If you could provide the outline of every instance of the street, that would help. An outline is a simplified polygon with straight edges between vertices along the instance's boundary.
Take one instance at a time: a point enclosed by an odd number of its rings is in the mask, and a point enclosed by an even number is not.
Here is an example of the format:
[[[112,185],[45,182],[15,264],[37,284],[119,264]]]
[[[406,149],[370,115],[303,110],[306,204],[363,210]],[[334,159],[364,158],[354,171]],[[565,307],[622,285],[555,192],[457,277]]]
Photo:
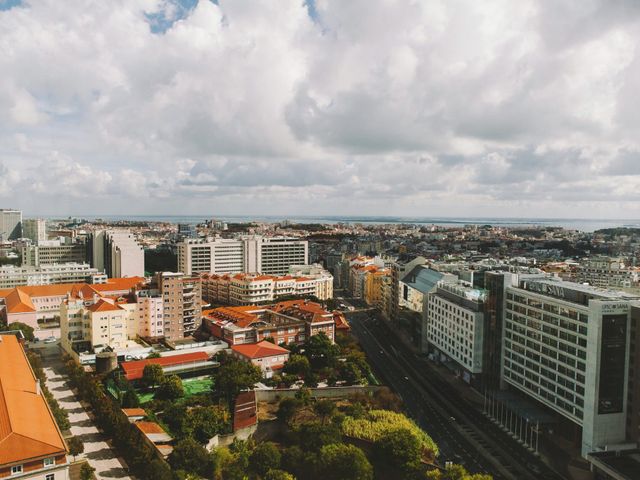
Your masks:
[[[552,471],[541,461],[478,411],[456,392],[450,384],[440,378],[439,374],[432,371],[427,361],[409,352],[403,342],[393,334],[385,321],[377,320],[366,313],[355,312],[348,315],[353,332],[358,338],[369,359],[373,369],[403,400],[408,413],[439,445],[441,452],[439,459],[443,465],[447,460],[462,464],[472,473],[490,473],[497,479],[540,479],[559,480],[563,477]]]

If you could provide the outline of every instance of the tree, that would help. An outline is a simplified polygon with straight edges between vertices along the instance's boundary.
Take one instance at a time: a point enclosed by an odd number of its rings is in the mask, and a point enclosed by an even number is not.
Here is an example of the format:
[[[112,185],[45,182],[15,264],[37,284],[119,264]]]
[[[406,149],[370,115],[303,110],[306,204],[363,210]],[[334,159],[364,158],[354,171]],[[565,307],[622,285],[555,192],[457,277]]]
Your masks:
[[[149,387],[154,388],[161,383],[165,376],[161,365],[151,363],[144,366],[143,372],[142,381],[145,386]]]
[[[34,333],[34,329],[30,326],[26,324],[19,322],[13,322],[1,328],[0,327],[0,331],[12,331],[17,330],[21,331],[24,336],[26,341],[31,342],[35,339]]]
[[[340,350],[338,346],[332,343],[330,339],[322,332],[318,334],[311,336],[305,343],[303,347],[305,356],[309,359],[312,369],[318,369],[329,366],[333,366],[335,363]]]
[[[75,463],[76,457],[84,452],[84,444],[81,439],[76,436],[73,436],[67,440],[67,445],[69,449],[69,454],[73,456]]]
[[[85,462],[82,466],[80,470],[80,479],[83,480],[90,480],[94,479],[93,471],[94,473],[95,469],[88,464],[90,463]]]
[[[251,470],[260,476],[264,476],[269,470],[280,468],[281,459],[281,455],[275,444],[271,442],[260,442],[257,446],[251,453],[249,459],[249,466]]]
[[[126,391],[122,399],[122,408],[136,408],[140,406],[140,402],[138,397],[134,390],[131,389]]]
[[[262,379],[262,372],[258,367],[249,362],[244,362],[234,359],[228,359],[224,364],[220,366],[214,377],[214,381],[216,388],[218,394],[227,400],[230,407],[240,391],[252,388],[256,383]]]
[[[213,470],[214,466],[212,457],[208,453],[205,448],[200,445],[197,441],[191,438],[186,438],[177,443],[168,458],[168,462],[174,470],[183,470],[190,473],[195,473],[205,477],[209,476]]]
[[[321,419],[321,423],[324,425],[326,423],[326,419],[331,417],[336,411],[336,406],[334,402],[328,399],[323,399],[317,401],[314,405],[314,411],[319,415]]]
[[[428,472],[427,471],[426,478],[430,480],[492,480],[491,475],[483,474],[470,474],[463,466],[456,464],[450,464],[443,470],[435,469]]]
[[[321,448],[319,456],[320,470],[326,477],[336,480],[371,480],[373,477],[373,468],[365,455],[361,449],[353,445],[347,444],[329,444]]]
[[[155,351],[151,353],[145,358],[150,359],[161,358],[161,356],[157,351],[156,353]]]
[[[276,469],[271,469],[273,470],[268,471],[264,477],[264,480],[296,480],[294,476],[289,473],[285,471]]]
[[[181,379],[176,375],[170,375],[162,380],[156,391],[155,396],[156,397],[163,400],[174,400],[184,396],[184,388]]]
[[[300,376],[306,376],[310,371],[310,364],[308,358],[302,355],[292,354],[289,359],[284,365],[283,371],[288,374]]]
[[[167,463],[158,459],[153,459],[145,468],[146,478],[150,480],[173,480],[173,476],[170,468]]]
[[[421,457],[421,448],[419,440],[411,431],[405,428],[401,428],[387,432],[376,443],[375,447],[377,455],[381,462],[390,466],[404,470],[411,470],[412,466],[418,463]]]
[[[227,426],[229,417],[228,412],[225,407],[212,405],[204,407],[196,407],[189,411],[190,422],[193,429],[193,435],[195,439],[204,444],[208,443],[211,438],[217,434],[224,432]]]
[[[340,370],[340,377],[344,380],[347,385],[359,384],[363,382],[363,376],[362,372],[358,366],[354,362],[346,361],[340,365],[339,372]]]
[[[342,437],[340,427],[334,424],[323,425],[317,422],[308,422],[310,423],[305,423],[300,426],[297,433],[298,439],[298,443],[303,450],[312,451],[318,451],[325,445],[336,443],[341,443]]]
[[[280,401],[277,416],[279,420],[283,421],[288,423],[302,406],[302,402],[296,398],[285,398]]]

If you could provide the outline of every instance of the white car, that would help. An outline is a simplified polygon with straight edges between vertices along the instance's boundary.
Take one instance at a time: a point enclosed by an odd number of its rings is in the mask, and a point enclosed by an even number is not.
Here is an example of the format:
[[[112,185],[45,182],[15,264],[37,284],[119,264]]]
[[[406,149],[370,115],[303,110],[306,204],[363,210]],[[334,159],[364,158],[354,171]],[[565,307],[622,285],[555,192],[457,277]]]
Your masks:
[[[56,337],[50,336],[51,337],[47,337],[44,341],[45,344],[55,343],[57,341]]]

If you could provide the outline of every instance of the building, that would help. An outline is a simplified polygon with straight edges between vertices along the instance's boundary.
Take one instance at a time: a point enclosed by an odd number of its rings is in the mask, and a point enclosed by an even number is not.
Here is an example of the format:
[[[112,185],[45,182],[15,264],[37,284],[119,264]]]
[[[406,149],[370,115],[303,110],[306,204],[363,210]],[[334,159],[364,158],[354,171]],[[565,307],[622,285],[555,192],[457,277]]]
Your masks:
[[[22,212],[18,210],[8,209],[0,209],[0,242],[5,242],[17,239],[22,236],[22,230],[21,226],[22,222]]]
[[[444,281],[439,281],[434,291],[428,292],[425,304],[427,310],[426,321],[426,342],[430,353],[441,362],[445,363],[460,376],[462,380],[477,387],[481,387],[483,370],[485,325],[484,304],[486,293],[463,282],[452,283]]]
[[[21,286],[44,285],[67,283],[83,283],[81,282],[93,283],[97,281],[106,280],[106,276],[102,274],[96,269],[91,267],[86,263],[63,263],[65,264],[42,265],[38,267],[29,266],[25,267],[19,267],[11,265],[0,266],[0,289],[6,289]]]
[[[210,303],[220,303],[230,305],[255,305],[267,302],[272,302],[282,297],[289,296],[314,296],[322,301],[333,297],[333,277],[326,271],[320,268],[319,272],[306,269],[304,270],[311,273],[307,277],[301,270],[292,275],[278,276],[239,273],[232,275],[201,274],[203,300]]]
[[[267,275],[283,275],[287,273],[291,265],[306,265],[308,261],[308,242],[294,238],[280,237],[245,236],[240,238],[228,239],[219,237],[203,239],[186,239],[178,245],[178,269],[188,275],[207,273],[213,274],[244,273],[256,273],[260,272]]]
[[[386,299],[385,304],[388,307],[383,311],[383,315],[389,320],[395,320],[398,318],[400,309],[401,287],[400,281],[402,280],[407,273],[417,266],[427,264],[427,259],[419,256],[408,262],[397,260],[391,264],[391,284],[388,293],[390,297]]]
[[[29,239],[36,244],[47,240],[46,225],[46,221],[43,219],[24,219],[22,222],[22,237]]]
[[[69,463],[66,455],[67,449],[61,432],[42,392],[39,381],[31,368],[22,346],[14,335],[0,335],[0,478],[10,478],[48,480],[69,480]]]
[[[624,259],[604,256],[597,256],[582,260],[577,267],[575,274],[575,281],[581,283],[587,283],[596,287],[609,288],[628,288],[638,286],[640,278],[640,269],[625,265]]]
[[[163,272],[158,272],[155,277],[155,286],[163,300],[164,337],[170,340],[178,340],[191,335],[200,325],[202,313],[202,288],[200,278],[188,276],[181,273]]]
[[[333,342],[335,338],[335,314],[324,310],[320,304],[303,300],[292,300],[278,303],[270,306],[254,307],[249,306],[239,307],[221,307],[203,312],[203,328],[209,332],[211,336],[221,339],[231,345],[257,343],[268,338],[273,339],[276,344],[302,344],[309,338],[322,332]]]
[[[589,453],[614,448],[626,440],[629,384],[630,320],[631,302],[638,297],[620,292],[544,277],[518,279],[514,277],[514,284],[506,287],[505,295],[502,380],[507,387],[536,401],[557,415],[558,423],[553,431],[570,439],[578,438],[583,457]]]
[[[289,351],[285,348],[276,345],[271,342],[263,340],[257,343],[234,345],[231,348],[233,356],[243,361],[252,363],[260,368],[265,378],[271,378],[273,374],[282,370],[284,363],[288,361],[289,357]]]
[[[389,295],[388,290],[390,290],[392,278],[390,269],[384,268],[377,268],[373,271],[369,271],[365,276],[364,295],[364,299],[367,304],[378,308],[381,310],[385,310],[385,301]]]
[[[178,234],[179,238],[183,239],[187,238],[194,239],[198,237],[196,225],[188,223],[178,223]]]
[[[26,245],[21,248],[21,265],[24,267],[39,267],[45,265],[49,265],[67,263],[84,263],[86,260],[87,250],[84,242],[76,242],[57,240],[40,241],[37,245]],[[102,272],[105,269],[92,265]]]
[[[87,246],[87,254],[92,266],[103,271],[110,277],[127,277],[144,276],[144,251],[142,247],[131,232],[127,230],[98,230],[91,233],[88,239]]]
[[[627,433],[627,441],[640,445],[640,302],[632,302],[630,313],[630,335],[629,358],[629,375],[628,398]]]
[[[144,367],[150,364],[160,365],[166,375],[175,374],[181,376],[192,375],[194,374],[203,375],[211,372],[218,364],[211,359],[210,355],[204,352],[199,351],[155,358],[123,362],[119,365],[128,381],[137,381],[143,378]]]

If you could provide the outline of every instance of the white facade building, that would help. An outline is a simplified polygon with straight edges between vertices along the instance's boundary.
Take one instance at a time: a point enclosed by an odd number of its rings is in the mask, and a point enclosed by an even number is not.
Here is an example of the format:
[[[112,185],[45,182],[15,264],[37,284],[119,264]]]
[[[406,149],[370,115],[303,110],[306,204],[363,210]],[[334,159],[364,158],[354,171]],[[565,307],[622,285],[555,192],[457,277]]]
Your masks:
[[[18,210],[8,209],[0,209],[0,242],[4,241],[4,242],[17,239],[21,237],[22,212]]]
[[[26,245],[21,248],[21,265],[37,267],[45,265],[51,265],[65,263],[84,263],[86,260],[86,244],[78,242],[67,242],[60,240],[46,240],[38,243],[38,245]],[[102,271],[103,269],[94,265],[98,270]]]
[[[47,240],[46,227],[46,221],[43,219],[24,219],[22,222],[22,237],[29,239],[36,244],[43,242]]]
[[[64,264],[44,265],[37,267],[20,267],[9,265],[0,267],[0,288],[5,289],[21,286],[44,285],[70,283],[96,283],[94,279],[100,277],[101,272],[86,263],[62,263]]]
[[[308,241],[292,238],[278,237],[247,236],[235,239],[211,238],[198,240],[186,239],[178,245],[178,269],[188,275],[203,273],[217,274],[238,273],[236,272],[251,273],[259,272],[269,275],[282,275],[287,273],[291,265],[308,264]]]
[[[128,230],[102,230],[93,232],[88,241],[89,256],[93,267],[104,271],[110,277],[116,277],[120,278],[125,277],[144,276],[144,251],[141,245],[137,241],[133,233]]]

